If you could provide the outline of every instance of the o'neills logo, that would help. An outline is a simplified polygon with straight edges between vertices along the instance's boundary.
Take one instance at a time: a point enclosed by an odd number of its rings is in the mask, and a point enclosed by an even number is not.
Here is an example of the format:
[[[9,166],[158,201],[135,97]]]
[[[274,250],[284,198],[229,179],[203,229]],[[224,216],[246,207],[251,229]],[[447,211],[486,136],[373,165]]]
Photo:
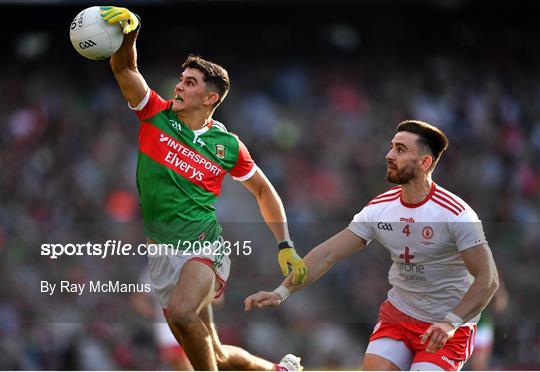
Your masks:
[[[401,217],[400,220],[400,222],[415,223],[415,222],[414,218],[410,217],[409,218]]]
[[[443,360],[449,364],[453,367],[455,367],[455,362],[452,360],[443,355],[441,358]]]

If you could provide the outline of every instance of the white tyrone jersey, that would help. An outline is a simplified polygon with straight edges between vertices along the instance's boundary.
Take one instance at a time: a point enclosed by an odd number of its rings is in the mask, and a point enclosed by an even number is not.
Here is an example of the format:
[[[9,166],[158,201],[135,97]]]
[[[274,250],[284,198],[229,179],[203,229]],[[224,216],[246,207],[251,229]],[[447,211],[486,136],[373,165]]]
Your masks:
[[[395,187],[373,199],[353,219],[348,228],[368,243],[374,239],[378,240],[390,253],[393,262],[388,277],[392,288],[388,293],[388,298],[393,305],[403,312],[417,319],[428,322],[435,322],[443,320],[444,316],[455,308],[461,300],[473,281],[473,277],[468,271],[462,258],[460,252],[478,245],[487,243],[480,220],[476,214],[462,199],[433,183],[427,198],[418,204],[407,204],[401,200],[401,186]],[[480,314],[469,321],[477,322]]]

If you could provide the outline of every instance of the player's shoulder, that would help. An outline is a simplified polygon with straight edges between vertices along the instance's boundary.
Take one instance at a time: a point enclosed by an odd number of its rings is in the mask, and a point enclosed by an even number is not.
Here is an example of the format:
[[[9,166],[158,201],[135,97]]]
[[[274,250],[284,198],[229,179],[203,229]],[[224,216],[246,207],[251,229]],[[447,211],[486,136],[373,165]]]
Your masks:
[[[239,140],[238,136],[234,133],[229,131],[223,123],[214,119],[212,119],[211,131],[214,136],[221,139],[221,140],[225,140],[229,143],[237,143],[240,141]]]
[[[401,186],[396,186],[378,195],[372,199],[363,207],[361,211],[356,214],[353,219],[353,222],[367,222],[374,221],[380,218],[381,214],[384,214],[386,210],[386,207],[391,206],[393,202],[398,201],[401,196]]]
[[[207,136],[208,141],[215,143],[218,148],[222,149],[227,149],[227,152],[238,154],[241,150],[242,145],[240,140],[237,134],[230,132],[222,122],[212,119],[212,124],[210,128],[211,134],[209,138]]]
[[[214,119],[212,119],[212,128],[216,131],[227,134],[232,135],[227,129],[225,125],[221,122]]]
[[[380,194],[375,197],[369,202],[366,205],[366,207],[371,206],[381,206],[389,203],[399,199],[401,196],[401,186],[396,186]]]
[[[460,197],[439,185],[437,183],[431,199],[436,205],[455,216],[459,216],[465,214],[472,213],[473,215],[477,215],[472,208]]]

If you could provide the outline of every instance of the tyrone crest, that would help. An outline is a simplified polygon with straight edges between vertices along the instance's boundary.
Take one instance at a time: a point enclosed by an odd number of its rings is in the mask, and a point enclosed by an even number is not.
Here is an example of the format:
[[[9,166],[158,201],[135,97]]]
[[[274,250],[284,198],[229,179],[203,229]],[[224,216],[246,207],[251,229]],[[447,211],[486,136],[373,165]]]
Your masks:
[[[434,232],[433,228],[430,226],[425,226],[422,231],[422,235],[424,239],[429,240],[433,238]]]
[[[216,156],[221,159],[224,159],[225,157],[225,151],[226,147],[225,146],[220,144],[216,144]]]

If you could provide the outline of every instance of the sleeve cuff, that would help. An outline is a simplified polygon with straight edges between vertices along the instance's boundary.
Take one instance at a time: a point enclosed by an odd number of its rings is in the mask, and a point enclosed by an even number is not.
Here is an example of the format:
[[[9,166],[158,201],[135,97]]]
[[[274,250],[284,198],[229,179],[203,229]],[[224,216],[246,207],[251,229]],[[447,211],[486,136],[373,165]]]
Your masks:
[[[469,249],[473,248],[479,245],[486,244],[486,245],[488,244],[487,240],[479,240],[472,243],[466,244],[463,245],[458,247],[458,252],[462,252]]]
[[[353,233],[360,238],[364,240],[366,246],[374,239],[369,239],[364,236],[363,235],[358,229],[358,228],[354,226],[354,222],[351,222],[347,227],[347,229]]]
[[[252,177],[255,173],[257,170],[258,168],[255,163],[252,168],[246,175],[239,177],[232,177],[234,180],[242,182],[246,181]]]
[[[151,90],[152,89],[148,88],[144,98],[142,100],[136,107],[132,107],[128,102],[128,106],[131,110],[136,111],[140,111],[145,107],[149,100],[151,92]]]

